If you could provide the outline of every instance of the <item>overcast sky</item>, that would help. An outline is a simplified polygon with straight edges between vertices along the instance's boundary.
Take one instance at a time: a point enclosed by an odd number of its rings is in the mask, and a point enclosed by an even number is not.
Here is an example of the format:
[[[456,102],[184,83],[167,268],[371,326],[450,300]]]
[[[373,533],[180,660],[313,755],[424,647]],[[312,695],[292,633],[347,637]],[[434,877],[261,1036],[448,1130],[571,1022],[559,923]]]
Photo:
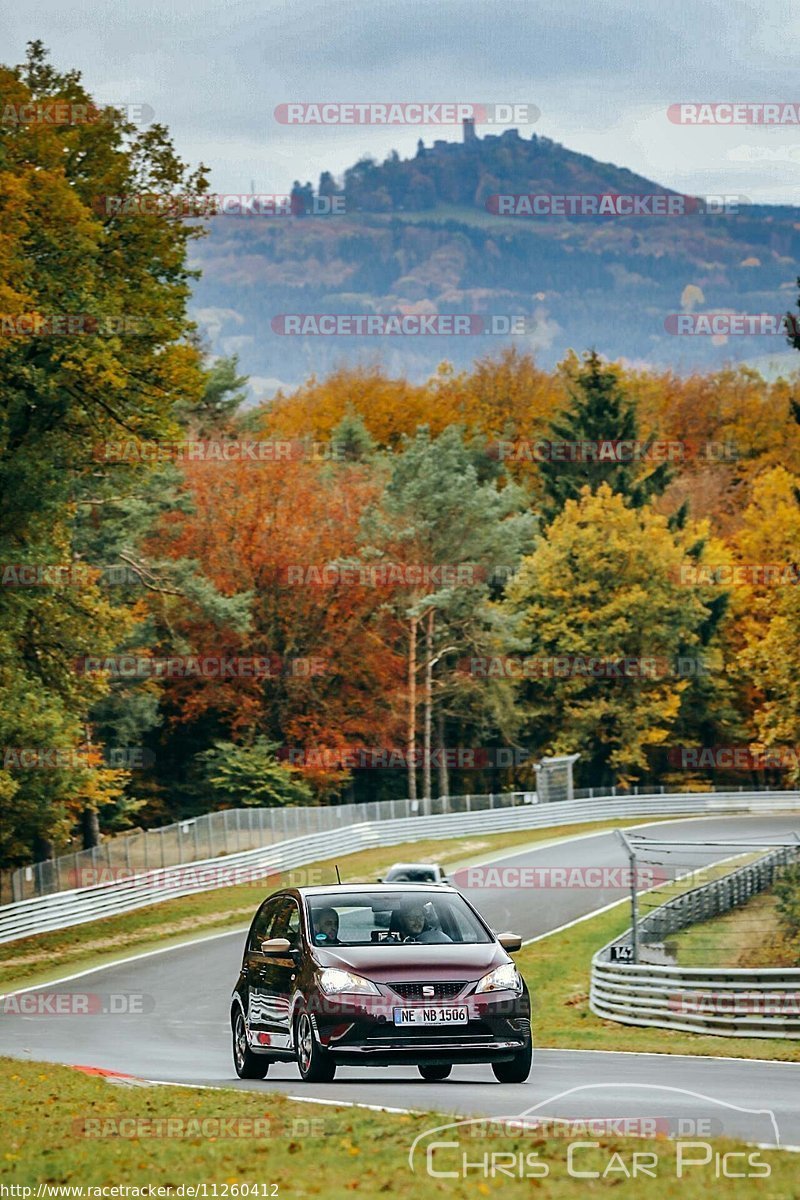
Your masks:
[[[687,128],[667,121],[666,106],[679,101],[800,101],[800,7],[795,0],[597,0],[592,4],[550,0],[258,0],[212,4],[205,0],[127,0],[123,5],[92,0],[66,5],[60,0],[37,0],[34,12],[13,4],[0,18],[4,62],[20,62],[28,39],[42,38],[58,67],[79,67],[90,92],[104,102],[149,104],[170,128],[179,151],[191,162],[206,162],[215,191],[284,192],[295,178],[317,180],[323,168],[338,173],[366,153],[381,159],[394,147],[404,156],[413,153],[417,138],[460,137],[456,129],[288,127],[274,121],[274,106],[289,101],[532,102],[542,111],[536,130],[578,151],[627,167],[669,187],[692,194],[736,193],[761,202],[800,203],[800,128]]]

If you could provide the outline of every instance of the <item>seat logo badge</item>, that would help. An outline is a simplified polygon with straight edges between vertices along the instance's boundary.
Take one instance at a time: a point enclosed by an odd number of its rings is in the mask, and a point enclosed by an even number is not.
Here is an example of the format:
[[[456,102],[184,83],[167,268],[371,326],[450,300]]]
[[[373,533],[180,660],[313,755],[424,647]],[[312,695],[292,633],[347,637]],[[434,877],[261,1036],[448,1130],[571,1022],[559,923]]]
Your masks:
[[[423,996],[428,997],[435,997],[435,988],[431,985],[423,985],[422,990]]]

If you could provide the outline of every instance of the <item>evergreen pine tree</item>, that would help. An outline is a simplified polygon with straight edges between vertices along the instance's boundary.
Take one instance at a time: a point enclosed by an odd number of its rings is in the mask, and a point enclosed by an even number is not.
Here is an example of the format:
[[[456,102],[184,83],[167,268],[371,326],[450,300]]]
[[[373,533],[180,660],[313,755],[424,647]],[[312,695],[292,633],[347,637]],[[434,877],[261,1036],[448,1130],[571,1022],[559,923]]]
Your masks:
[[[638,426],[634,408],[624,395],[614,371],[604,365],[595,350],[587,354],[570,390],[572,405],[557,416],[551,424],[551,443],[568,443],[570,448],[563,462],[555,454],[541,462],[540,471],[545,494],[542,509],[545,522],[549,523],[561,512],[567,500],[577,499],[582,487],[589,486],[594,493],[604,482],[615,492],[623,495],[631,507],[639,508],[664,491],[671,476],[670,465],[664,461],[648,472],[639,455],[634,454],[627,460],[618,461],[613,443],[638,441]],[[579,449],[580,443],[587,443],[587,452]]]

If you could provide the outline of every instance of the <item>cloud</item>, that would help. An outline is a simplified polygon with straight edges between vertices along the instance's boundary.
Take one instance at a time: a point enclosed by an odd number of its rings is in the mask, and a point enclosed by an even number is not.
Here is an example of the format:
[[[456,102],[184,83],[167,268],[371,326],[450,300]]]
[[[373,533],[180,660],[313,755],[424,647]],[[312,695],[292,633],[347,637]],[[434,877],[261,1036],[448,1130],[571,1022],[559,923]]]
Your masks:
[[[53,0],[39,0],[35,33],[50,46],[56,66],[81,68],[88,87],[106,100],[151,105],[187,161],[208,163],[214,189],[230,192],[286,190],[295,178],[316,181],[322,168],[339,173],[367,152],[381,159],[393,148],[410,155],[420,134],[429,144],[442,130],[393,127],[305,129],[277,125],[271,115],[276,105],[293,100],[393,100],[534,103],[543,111],[538,130],[574,148],[691,193],[724,192],[729,150],[742,140],[737,129],[685,129],[667,123],[663,110],[678,100],[795,99],[796,39],[800,19],[787,11],[778,22],[772,6],[744,0],[732,5],[721,0],[676,0],[667,6],[659,0],[606,0],[598,6],[565,5],[562,0],[508,0],[495,4],[463,0],[407,0],[395,5],[367,0],[249,0],[222,6],[209,0],[176,0],[167,7],[140,0],[110,10],[104,0],[84,0],[77,25],[72,10]],[[774,182],[769,162],[739,162],[737,190],[757,201],[788,199],[790,179]],[[20,61],[31,30],[27,12],[13,6],[4,16],[6,59]],[[776,131],[775,145],[794,136],[789,129]]]

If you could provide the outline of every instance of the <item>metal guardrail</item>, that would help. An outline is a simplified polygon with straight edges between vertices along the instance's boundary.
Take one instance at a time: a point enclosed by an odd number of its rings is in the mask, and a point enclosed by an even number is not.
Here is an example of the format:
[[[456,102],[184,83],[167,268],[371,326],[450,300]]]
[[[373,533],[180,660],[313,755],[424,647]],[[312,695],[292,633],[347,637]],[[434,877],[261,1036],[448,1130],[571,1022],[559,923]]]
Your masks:
[[[800,968],[749,969],[695,968],[607,963],[594,958],[592,965],[590,1009],[597,1016],[624,1024],[654,1027],[721,1036],[800,1039]]]
[[[734,812],[800,811],[800,791],[785,792],[721,793],[682,793],[670,795],[610,796],[548,804],[525,803],[523,795],[516,795],[513,805],[500,808],[456,812],[359,823],[272,844],[225,857],[133,874],[104,883],[21,901],[0,908],[0,943],[116,915],[166,900],[249,881],[266,888],[272,875],[302,866],[378,846],[388,846],[425,839],[441,839],[512,830],[533,829],[636,816],[716,814]]]
[[[800,968],[741,968],[687,967],[638,962],[633,964],[610,961],[612,948],[627,941],[632,933],[631,929],[594,954],[591,967],[590,1010],[598,1016],[625,1024],[727,1036],[800,1039]],[[800,848],[782,847],[721,877],[669,900],[638,922],[640,948],[663,943],[667,935],[732,910],[771,885],[781,867],[799,860]]]
[[[87,886],[110,879],[121,871],[132,873],[202,861],[357,823],[511,807],[524,801],[536,802],[536,791],[438,797],[413,801],[405,799],[342,805],[228,809],[193,817],[149,830],[137,830],[104,839],[98,846],[24,866],[11,873],[11,902]],[[631,790],[594,788],[575,790],[572,799],[665,794],[665,788],[635,788]],[[542,794],[540,803],[549,798]]]

